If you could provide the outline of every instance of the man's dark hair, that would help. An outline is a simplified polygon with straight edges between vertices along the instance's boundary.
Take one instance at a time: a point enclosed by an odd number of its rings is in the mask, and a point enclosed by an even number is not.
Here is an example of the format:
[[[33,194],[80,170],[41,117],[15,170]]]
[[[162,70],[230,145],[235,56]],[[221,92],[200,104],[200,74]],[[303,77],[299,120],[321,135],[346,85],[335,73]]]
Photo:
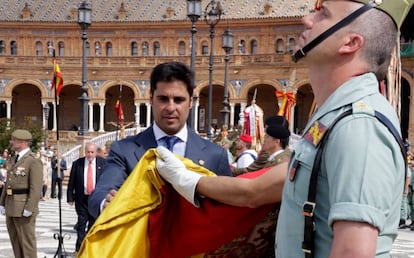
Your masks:
[[[190,97],[192,97],[193,93],[194,85],[194,74],[192,70],[188,66],[183,63],[179,62],[166,62],[168,63],[163,63],[156,66],[153,70],[150,77],[150,90],[151,96],[156,89],[158,82],[162,81],[166,82],[181,81],[185,83]]]

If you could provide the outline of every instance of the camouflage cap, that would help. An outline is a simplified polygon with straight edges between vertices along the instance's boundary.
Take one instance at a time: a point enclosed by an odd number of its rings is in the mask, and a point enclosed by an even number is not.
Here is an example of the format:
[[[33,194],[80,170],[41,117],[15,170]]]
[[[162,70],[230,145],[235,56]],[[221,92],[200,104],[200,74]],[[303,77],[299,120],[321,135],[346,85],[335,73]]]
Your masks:
[[[22,129],[18,129],[16,130],[12,133],[12,137],[13,137],[20,140],[24,140],[28,141],[32,139],[32,136],[30,132],[26,130]]]
[[[359,2],[365,4],[369,4],[376,8],[385,12],[392,18],[398,29],[400,28],[409,11],[413,4],[414,0],[352,0],[350,1]],[[316,0],[315,9],[319,9],[321,5],[325,0]]]
[[[414,0],[352,0],[354,1],[366,4],[371,4],[376,8],[381,10],[388,14],[393,20],[397,27],[398,28],[400,28],[411,7],[413,4]]]

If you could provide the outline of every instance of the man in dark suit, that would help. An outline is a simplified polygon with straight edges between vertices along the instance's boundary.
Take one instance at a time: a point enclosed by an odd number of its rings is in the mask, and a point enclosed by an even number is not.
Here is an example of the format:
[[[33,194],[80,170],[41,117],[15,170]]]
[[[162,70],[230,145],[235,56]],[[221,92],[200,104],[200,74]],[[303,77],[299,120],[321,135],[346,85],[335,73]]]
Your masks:
[[[58,156],[60,156],[57,150],[54,150],[54,154],[51,161],[52,172],[51,189],[51,198],[56,198],[56,184],[58,187],[59,192],[62,188],[62,183],[64,179],[64,172],[67,168],[67,164],[64,158],[61,158],[60,165],[59,169],[58,166]],[[58,168],[60,171],[60,175],[58,175]]]
[[[73,162],[67,189],[67,201],[69,205],[75,204],[75,209],[78,216],[78,220],[76,226],[77,236],[76,247],[76,251],[78,251],[86,234],[92,226],[95,220],[95,218],[90,215],[88,211],[88,199],[100,177],[102,173],[105,159],[96,156],[96,150],[97,148],[95,144],[91,142],[87,142],[85,145],[85,157],[80,158]]]
[[[5,185],[0,198],[0,213],[6,216],[6,223],[14,253],[14,257],[18,258],[29,257],[37,257],[37,250],[35,228],[36,219],[39,212],[38,205],[40,200],[43,181],[43,167],[42,162],[30,149],[30,143],[32,139],[31,133],[26,130],[17,129],[12,133],[12,137],[10,142],[12,149],[16,154],[10,161],[10,166],[8,167]]]
[[[148,129],[137,135],[112,143],[105,167],[103,175],[89,201],[89,211],[95,218],[99,215],[102,209],[106,207],[110,202],[145,152],[149,149],[161,145],[171,149],[174,153],[190,159],[194,162],[220,175],[231,176],[226,150],[216,144],[202,138],[188,127],[186,123],[192,104],[192,99],[194,84],[194,74],[186,65],[178,62],[172,62],[159,64],[153,69],[150,79],[150,100],[152,107],[154,122]],[[167,143],[167,139],[173,139],[172,143]]]

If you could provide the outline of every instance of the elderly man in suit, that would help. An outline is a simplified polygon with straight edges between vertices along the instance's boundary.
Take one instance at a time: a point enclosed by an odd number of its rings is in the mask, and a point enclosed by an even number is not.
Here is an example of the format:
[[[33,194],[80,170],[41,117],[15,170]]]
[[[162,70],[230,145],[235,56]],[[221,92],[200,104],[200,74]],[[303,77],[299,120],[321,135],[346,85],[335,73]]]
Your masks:
[[[41,194],[43,175],[43,168],[41,160],[30,150],[30,143],[32,136],[30,132],[26,130],[17,129],[12,133],[12,137],[10,141],[12,148],[16,155],[12,159],[7,171],[7,178],[0,199],[0,213],[6,216],[6,223],[15,258],[37,257],[37,251],[35,229],[36,218],[39,212],[38,208],[38,204],[40,200]]]
[[[73,162],[67,189],[67,201],[69,205],[75,204],[75,209],[78,216],[78,220],[76,226],[77,236],[76,247],[76,251],[78,251],[87,232],[92,226],[95,220],[95,218],[90,215],[88,211],[88,199],[100,177],[102,173],[105,160],[101,157],[97,157],[97,146],[91,142],[87,142],[85,145],[85,157],[80,158]]]
[[[89,201],[89,212],[96,217],[100,214],[101,210],[106,207],[146,151],[159,145],[165,146],[177,154],[190,159],[194,162],[220,175],[230,176],[231,173],[226,150],[216,144],[204,139],[187,127],[186,123],[192,104],[192,99],[194,84],[194,74],[185,64],[176,62],[158,64],[153,70],[150,77],[150,100],[152,107],[154,122],[150,128],[135,136],[126,138],[112,143],[103,175]]]

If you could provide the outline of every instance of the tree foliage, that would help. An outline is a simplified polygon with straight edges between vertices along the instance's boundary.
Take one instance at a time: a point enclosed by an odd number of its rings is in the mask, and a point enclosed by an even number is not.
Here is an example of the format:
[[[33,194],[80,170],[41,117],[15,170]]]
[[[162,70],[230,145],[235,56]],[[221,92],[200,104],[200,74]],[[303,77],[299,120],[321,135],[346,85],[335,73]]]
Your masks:
[[[21,127],[17,128],[14,121],[6,118],[0,118],[0,149],[2,152],[5,148],[10,149],[10,144],[11,136],[12,132],[16,129],[24,129],[29,131],[32,135],[32,140],[31,145],[30,147],[33,152],[37,152],[38,151],[40,147],[40,143],[42,142],[42,129],[31,121],[26,121],[24,125]]]

